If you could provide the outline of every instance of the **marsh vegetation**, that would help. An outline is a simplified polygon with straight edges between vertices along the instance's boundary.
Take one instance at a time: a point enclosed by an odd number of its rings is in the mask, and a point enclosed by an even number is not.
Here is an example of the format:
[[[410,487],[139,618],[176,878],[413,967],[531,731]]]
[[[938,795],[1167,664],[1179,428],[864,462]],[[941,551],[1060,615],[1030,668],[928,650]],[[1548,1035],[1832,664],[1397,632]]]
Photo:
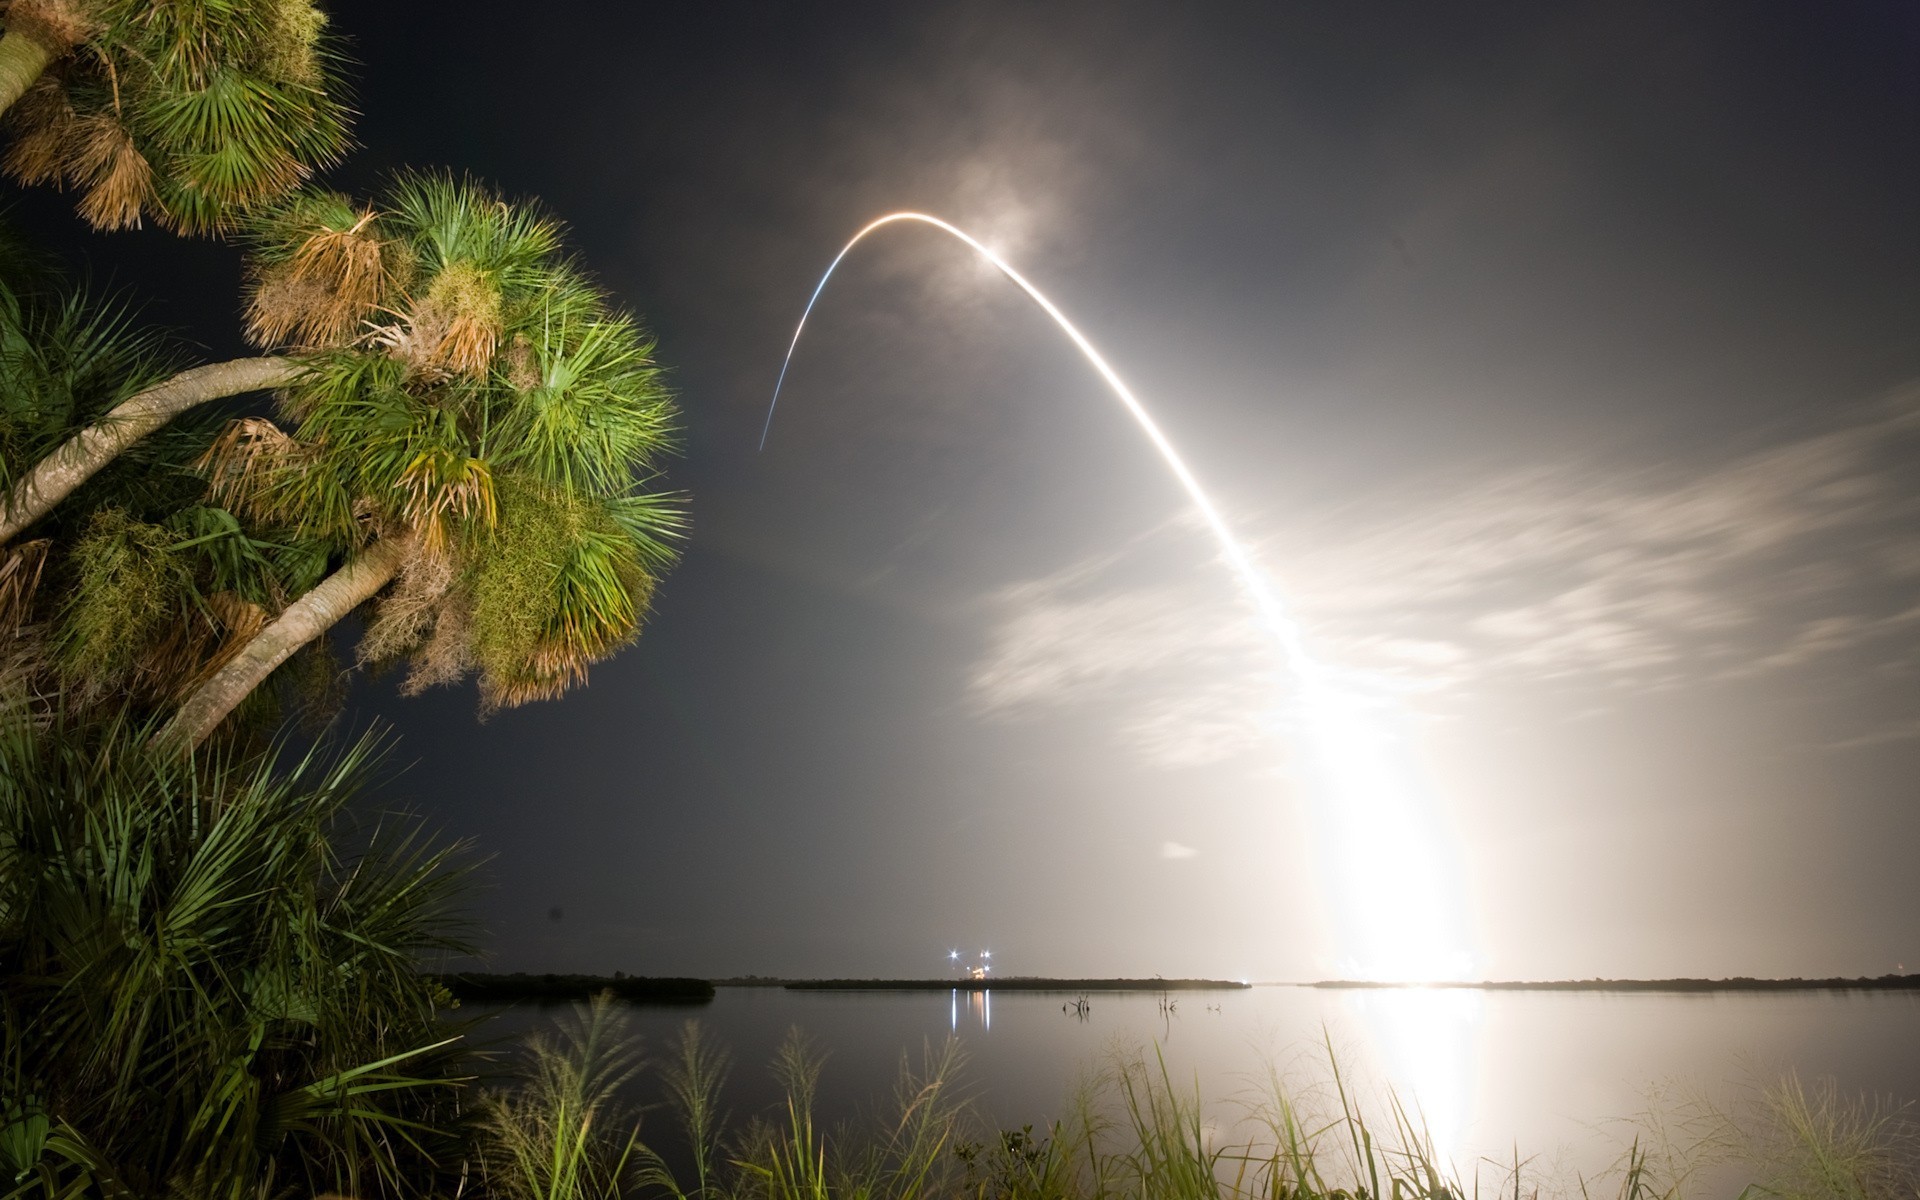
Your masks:
[[[962,1052],[952,1039],[902,1061],[890,1100],[863,1120],[828,1124],[818,1113],[823,1060],[801,1030],[791,1029],[768,1064],[781,1098],[767,1111],[732,1120],[724,1101],[732,1061],[695,1020],[686,1022],[658,1066],[665,1104],[644,1114],[622,1105],[623,1088],[647,1067],[617,1005],[605,996],[524,1043],[515,1060],[521,1078],[489,1092],[477,1152],[484,1186],[500,1194],[531,1197],[630,1195],[687,1200],[987,1200],[1454,1200],[1555,1195],[1647,1200],[1726,1195],[1857,1200],[1913,1196],[1920,1181],[1916,1127],[1905,1112],[1846,1098],[1831,1084],[1806,1085],[1791,1072],[1721,1104],[1700,1096],[1668,1097],[1632,1122],[1611,1170],[1562,1179],[1517,1153],[1511,1161],[1448,1162],[1436,1149],[1413,1104],[1388,1095],[1380,1111],[1367,1111],[1330,1049],[1313,1077],[1287,1078],[1271,1071],[1252,1093],[1211,1098],[1177,1079],[1156,1047],[1109,1053],[1051,1124],[1000,1130],[983,1121],[969,1097]]]

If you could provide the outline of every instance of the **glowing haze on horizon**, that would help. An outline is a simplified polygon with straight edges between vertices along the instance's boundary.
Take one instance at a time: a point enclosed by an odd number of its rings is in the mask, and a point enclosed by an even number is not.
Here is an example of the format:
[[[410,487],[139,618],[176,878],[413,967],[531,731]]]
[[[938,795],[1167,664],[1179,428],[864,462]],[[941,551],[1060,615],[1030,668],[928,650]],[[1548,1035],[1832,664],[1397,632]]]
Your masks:
[[[1065,333],[1135,421],[1206,524],[1255,611],[1257,623],[1279,650],[1293,685],[1294,724],[1306,760],[1310,814],[1322,843],[1323,889],[1331,905],[1342,973],[1356,978],[1410,980],[1463,979],[1473,967],[1461,918],[1463,904],[1447,882],[1458,875],[1434,800],[1409,741],[1408,716],[1391,691],[1366,675],[1323,660],[1310,651],[1306,635],[1184,460],[1146,408],[1097,348],[1050,299],[994,251],[962,229],[933,215],[902,210],[880,216],[856,231],[828,265],[804,308],[782,364],[759,444],[765,449],[781,390],[809,317],[838,266],[870,234],[900,222],[932,226],[965,244],[1015,284]]]

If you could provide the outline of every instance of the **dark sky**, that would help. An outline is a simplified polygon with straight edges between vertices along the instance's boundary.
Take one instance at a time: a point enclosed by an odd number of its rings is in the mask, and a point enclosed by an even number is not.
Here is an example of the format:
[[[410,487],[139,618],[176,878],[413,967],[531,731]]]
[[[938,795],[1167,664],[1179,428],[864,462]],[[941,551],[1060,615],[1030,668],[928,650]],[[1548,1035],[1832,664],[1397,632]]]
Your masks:
[[[1227,571],[1158,461],[1066,342],[1005,282],[932,230],[898,227],[855,252],[814,314],[766,453],[753,449],[780,358],[816,277],[851,231],[882,211],[918,207],[960,223],[1004,253],[1088,331],[1164,423],[1330,662],[1370,674],[1401,698],[1433,803],[1432,863],[1464,915],[1476,975],[1879,974],[1920,954],[1920,8],[1911,3],[951,3],[874,4],[334,3],[328,6],[357,59],[361,150],[332,180],[363,193],[400,164],[453,166],[545,203],[571,225],[582,261],[655,328],[686,412],[687,448],[671,479],[692,494],[693,536],[643,639],[566,700],[476,721],[471,688],[404,702],[379,680],[355,691],[354,718],[391,721],[411,768],[394,791],[494,855],[478,910],[502,969],[881,975],[938,971],[948,947],[989,948],[1008,972],[1316,977],[1342,970],[1329,890],[1381,866],[1322,844],[1280,678]],[[237,350],[232,252],[149,234],[84,244],[220,354]],[[43,198],[27,209],[36,228],[70,227]]]

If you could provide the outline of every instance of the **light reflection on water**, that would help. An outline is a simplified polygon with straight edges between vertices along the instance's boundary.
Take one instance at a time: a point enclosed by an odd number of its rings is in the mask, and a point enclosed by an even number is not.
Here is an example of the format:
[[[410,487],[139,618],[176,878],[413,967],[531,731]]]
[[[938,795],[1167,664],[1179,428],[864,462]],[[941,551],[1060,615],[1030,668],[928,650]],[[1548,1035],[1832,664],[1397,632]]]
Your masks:
[[[965,996],[966,1010],[970,1019],[970,1027],[978,1027],[982,1032],[991,1031],[992,1016],[991,1009],[992,998],[991,989],[964,992],[959,989],[951,989],[949,1032],[957,1034],[960,1028],[961,997]]]
[[[1453,989],[1331,990],[1261,986],[1248,991],[1172,993],[1173,1011],[1163,1013],[1156,993],[1093,993],[1085,1021],[1061,1009],[1067,994],[1010,992],[830,993],[723,987],[713,1004],[696,1009],[632,1008],[633,1026],[658,1062],[686,1017],[696,1016],[734,1055],[726,1102],[736,1119],[771,1110],[779,1099],[766,1066],[787,1029],[798,1025],[827,1056],[818,1097],[826,1121],[872,1112],[888,1098],[903,1060],[952,1035],[967,1053],[966,1079],[992,1123],[1012,1129],[1031,1121],[1038,1130],[1062,1111],[1074,1088],[1119,1051],[1161,1051],[1175,1085],[1200,1091],[1214,1106],[1212,1126],[1231,1142],[1251,1134],[1241,1117],[1277,1077],[1295,1094],[1327,1100],[1327,1046],[1373,1122],[1387,1124],[1390,1092],[1427,1128],[1437,1152],[1470,1178],[1479,1159],[1507,1165],[1516,1153],[1561,1180],[1610,1166],[1632,1134],[1617,1122],[1644,1111],[1651,1088],[1676,1079],[1719,1090],[1793,1066],[1805,1080],[1833,1075],[1844,1092],[1920,1100],[1920,995],[1895,993],[1668,994],[1479,992]],[[503,1033],[549,1019],[554,1011],[517,1007],[495,1023]]]
[[[1463,1163],[1472,1156],[1464,1135],[1473,1114],[1478,1061],[1476,1035],[1483,1008],[1483,993],[1461,989],[1401,989],[1352,991],[1349,1006],[1358,1014],[1373,1055],[1406,1111],[1425,1136],[1440,1162]]]

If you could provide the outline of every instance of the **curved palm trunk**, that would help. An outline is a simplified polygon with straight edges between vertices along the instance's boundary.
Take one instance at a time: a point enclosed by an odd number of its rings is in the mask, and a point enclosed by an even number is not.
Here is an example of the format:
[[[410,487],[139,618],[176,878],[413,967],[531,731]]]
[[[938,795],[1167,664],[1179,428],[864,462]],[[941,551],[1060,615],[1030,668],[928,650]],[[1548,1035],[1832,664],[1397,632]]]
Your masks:
[[[0,508],[0,544],[5,544],[130,446],[186,410],[216,399],[281,386],[293,380],[299,368],[293,360],[277,356],[235,360],[189,369],[126,400],[91,425],[77,433],[39,463],[17,483]],[[0,37],[0,46],[11,40]]]
[[[36,38],[20,32],[10,32],[0,37],[0,113],[10,108],[39,77],[53,57],[54,51]]]
[[[184,751],[199,745],[237,705],[291,655],[322,634],[393,579],[406,556],[408,545],[404,538],[378,540],[291,605],[189,695],[176,714],[154,739],[156,745],[174,744]]]

